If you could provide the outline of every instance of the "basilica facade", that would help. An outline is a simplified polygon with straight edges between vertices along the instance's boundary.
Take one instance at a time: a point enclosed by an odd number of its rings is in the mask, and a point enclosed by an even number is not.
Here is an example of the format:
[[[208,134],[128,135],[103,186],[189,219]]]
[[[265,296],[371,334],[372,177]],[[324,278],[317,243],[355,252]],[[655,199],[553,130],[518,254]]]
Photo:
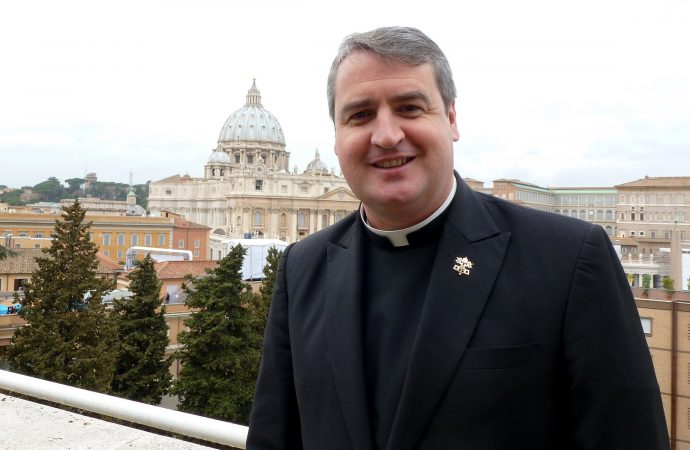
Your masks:
[[[352,192],[344,178],[328,168],[316,151],[314,158],[303,172],[289,171],[289,157],[282,128],[277,119],[262,105],[260,92],[254,82],[247,94],[245,105],[230,115],[221,129],[217,145],[213,150],[204,169],[204,178],[176,175],[151,183],[148,204],[151,214],[161,214],[166,210],[182,215],[188,220],[211,227],[212,235],[237,238],[248,237],[275,238],[288,242],[294,242],[334,223],[358,208],[359,201]]]

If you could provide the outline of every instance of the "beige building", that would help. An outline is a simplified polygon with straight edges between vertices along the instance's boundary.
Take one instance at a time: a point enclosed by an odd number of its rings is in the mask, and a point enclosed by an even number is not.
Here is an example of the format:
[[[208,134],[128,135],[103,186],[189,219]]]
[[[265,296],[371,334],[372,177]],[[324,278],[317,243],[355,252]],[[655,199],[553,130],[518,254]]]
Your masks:
[[[617,225],[619,238],[633,238],[637,244],[628,254],[621,256],[626,272],[633,274],[635,286],[640,286],[640,275],[648,274],[652,276],[656,287],[660,284],[659,280],[666,275],[673,279],[676,291],[686,287],[687,271],[683,272],[683,260],[690,251],[690,177],[646,177],[642,179],[615,186],[618,192],[618,214]]]
[[[289,242],[294,242],[337,221],[358,208],[359,201],[350,190],[344,178],[324,164],[317,150],[314,158],[303,172],[289,171],[289,158],[282,129],[277,119],[263,107],[259,90],[254,83],[248,92],[245,105],[230,115],[221,130],[217,145],[213,150],[204,169],[204,178],[176,175],[151,183],[148,202],[150,212],[160,215],[169,210],[192,221],[209,226],[214,234],[238,238],[250,236],[280,239]]]

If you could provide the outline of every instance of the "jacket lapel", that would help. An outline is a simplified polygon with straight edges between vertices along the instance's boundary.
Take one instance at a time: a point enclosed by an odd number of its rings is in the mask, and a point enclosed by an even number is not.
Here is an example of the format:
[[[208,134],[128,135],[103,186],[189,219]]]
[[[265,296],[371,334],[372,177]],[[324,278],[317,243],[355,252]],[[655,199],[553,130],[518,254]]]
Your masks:
[[[437,251],[427,294],[398,408],[387,448],[398,450],[415,448],[444,393],[472,336],[502,265],[510,234],[506,233],[501,234],[479,199],[459,178],[458,191],[452,204]],[[473,265],[468,274],[460,275],[454,268],[457,258],[467,258]]]
[[[362,258],[366,239],[357,220],[347,236],[337,243],[327,243],[327,285],[328,293],[325,306],[327,332],[328,355],[333,371],[337,392],[353,449],[372,450],[372,441],[364,378],[362,336]]]

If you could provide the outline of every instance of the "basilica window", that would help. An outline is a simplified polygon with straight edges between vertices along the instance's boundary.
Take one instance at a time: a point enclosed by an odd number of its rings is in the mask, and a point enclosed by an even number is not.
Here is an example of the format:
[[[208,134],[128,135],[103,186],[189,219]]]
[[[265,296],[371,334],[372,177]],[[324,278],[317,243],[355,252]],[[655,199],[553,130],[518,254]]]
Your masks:
[[[234,155],[235,157],[235,162],[236,164],[240,164],[241,155],[240,154],[236,154]]]
[[[304,211],[300,211],[298,214],[298,227],[300,228],[304,228],[307,226],[306,215]]]
[[[321,223],[322,228],[324,228],[328,226],[328,216],[327,214],[323,214],[322,217],[322,225]]]
[[[255,190],[260,191],[262,190],[263,184],[263,180],[262,180],[258,179],[260,180],[255,180]]]
[[[248,165],[249,164],[253,164],[254,160],[254,155],[248,154],[250,155],[246,155]]]
[[[262,215],[260,211],[255,211],[254,216],[254,226],[258,227],[262,226]]]
[[[165,189],[165,195],[172,195],[172,190],[170,189]]]
[[[284,213],[283,212],[280,216],[280,227],[286,227],[286,214]]]

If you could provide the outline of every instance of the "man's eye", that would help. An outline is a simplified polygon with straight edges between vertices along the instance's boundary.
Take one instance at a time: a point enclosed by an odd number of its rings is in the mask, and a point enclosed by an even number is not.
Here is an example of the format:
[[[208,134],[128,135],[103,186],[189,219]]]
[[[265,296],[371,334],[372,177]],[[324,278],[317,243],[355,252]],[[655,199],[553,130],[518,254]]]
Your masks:
[[[360,121],[365,119],[370,115],[368,111],[360,111],[351,115],[350,118],[351,121]]]
[[[415,105],[405,105],[400,108],[400,110],[401,112],[406,113],[415,113],[421,111],[421,109],[419,106]]]

